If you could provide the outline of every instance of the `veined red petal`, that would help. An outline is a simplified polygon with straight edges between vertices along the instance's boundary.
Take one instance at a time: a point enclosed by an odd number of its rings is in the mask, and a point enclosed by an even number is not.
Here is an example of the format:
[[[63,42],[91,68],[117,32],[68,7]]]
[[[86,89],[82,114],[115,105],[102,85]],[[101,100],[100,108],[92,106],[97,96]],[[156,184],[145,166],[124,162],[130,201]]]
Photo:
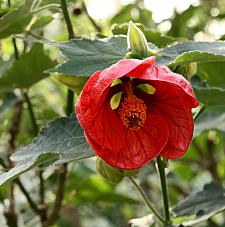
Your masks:
[[[164,157],[174,159],[172,158],[177,158],[184,154],[187,150],[190,143],[192,139],[194,126],[191,110],[186,108],[183,103],[183,98],[180,94],[185,91],[179,89],[179,87],[173,85],[175,84],[169,84],[164,81],[151,81],[152,86],[156,87],[156,93],[154,94],[154,98],[151,103],[151,112],[159,114],[166,120],[169,130],[169,137],[166,145],[160,154],[160,155]]]
[[[93,74],[89,79],[85,85],[80,95],[76,104],[76,110],[77,117],[80,123],[83,128],[88,130],[90,128],[90,124],[95,116],[98,112],[98,110],[105,100],[109,90],[110,86],[114,80],[126,75],[131,71],[132,71],[136,68],[141,65],[143,66],[143,72],[152,67],[155,62],[155,56],[143,60],[133,59],[124,59],[111,66],[103,71],[98,71]]]
[[[151,81],[163,81],[169,84],[174,85],[174,87],[170,86],[171,89],[175,88],[179,88],[180,92],[180,96],[183,101],[183,105],[188,109],[193,108],[198,106],[199,104],[195,96],[191,85],[189,81],[188,81],[181,75],[172,72],[168,67],[164,66],[154,66],[149,68],[143,72],[142,67],[138,67],[134,70],[127,74],[129,75],[141,79],[148,80],[152,85]]]
[[[110,107],[104,104],[95,119],[93,119],[93,124],[91,130],[85,131],[85,135],[91,146],[98,156],[105,160],[109,164],[115,167],[123,169],[134,169],[139,168],[157,156],[162,150],[166,144],[168,139],[169,131],[166,123],[164,119],[160,115],[154,114],[148,114],[147,119],[143,127],[139,130],[135,131],[131,130],[127,130],[122,126],[121,121],[116,114],[112,111]]]

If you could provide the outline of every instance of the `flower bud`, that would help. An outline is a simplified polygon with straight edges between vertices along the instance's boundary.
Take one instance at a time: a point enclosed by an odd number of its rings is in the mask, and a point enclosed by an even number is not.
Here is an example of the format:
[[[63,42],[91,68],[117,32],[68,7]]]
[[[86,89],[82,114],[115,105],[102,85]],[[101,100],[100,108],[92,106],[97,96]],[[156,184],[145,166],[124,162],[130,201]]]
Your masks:
[[[88,78],[84,77],[79,77],[66,75],[58,73],[54,73],[53,76],[56,79],[60,82],[67,86],[72,90],[79,93],[82,89],[86,82],[87,82]]]
[[[105,178],[106,179],[110,181],[115,183],[119,183],[123,178],[124,176],[122,171],[109,165],[104,161],[98,157],[97,156],[96,164],[96,168],[99,174]]]
[[[108,164],[103,160],[98,157],[97,156],[96,164],[96,168],[98,172],[98,173],[106,179],[110,181],[115,183],[119,183],[124,177],[127,177],[136,175],[139,171],[139,169],[129,170],[121,170],[117,168],[113,167]]]
[[[192,76],[196,74],[197,70],[197,64],[196,62],[192,62],[192,63],[180,65],[174,68],[176,69],[172,70],[176,73],[183,75],[187,80],[190,80]]]
[[[145,36],[141,30],[131,21],[130,20],[127,35],[127,42],[129,51],[133,54],[137,54],[140,58],[144,58],[148,56],[149,50],[147,41]]]

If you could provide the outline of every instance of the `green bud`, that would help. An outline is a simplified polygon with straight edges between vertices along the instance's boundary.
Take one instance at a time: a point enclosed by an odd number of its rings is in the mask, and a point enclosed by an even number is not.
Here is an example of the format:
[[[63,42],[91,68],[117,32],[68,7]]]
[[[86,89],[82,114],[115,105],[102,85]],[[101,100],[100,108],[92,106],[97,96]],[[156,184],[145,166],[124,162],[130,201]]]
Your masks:
[[[176,73],[183,75],[187,80],[190,80],[192,76],[194,76],[196,74],[197,70],[197,64],[196,62],[192,62],[192,63],[180,65],[176,67],[173,69],[172,70]]]
[[[57,73],[52,74],[52,76],[57,80],[65,85],[75,92],[80,93],[80,92],[87,81],[88,78],[86,77],[79,77],[71,76],[63,74]]]
[[[139,169],[129,170],[124,170],[113,167],[112,166],[108,164],[103,160],[98,157],[97,158],[96,163],[96,167],[97,171],[101,176],[110,181],[114,183],[118,183],[125,177],[132,176],[136,175],[139,171]]]
[[[113,167],[108,164],[104,161],[98,157],[97,156],[96,164],[96,168],[99,174],[102,176],[106,179],[112,182],[117,183],[118,183],[124,178],[123,171]]]
[[[143,33],[131,20],[129,23],[129,25],[127,35],[127,42],[129,50],[132,54],[136,54],[140,56],[142,58],[144,58],[148,56],[149,52],[148,44],[144,34]]]

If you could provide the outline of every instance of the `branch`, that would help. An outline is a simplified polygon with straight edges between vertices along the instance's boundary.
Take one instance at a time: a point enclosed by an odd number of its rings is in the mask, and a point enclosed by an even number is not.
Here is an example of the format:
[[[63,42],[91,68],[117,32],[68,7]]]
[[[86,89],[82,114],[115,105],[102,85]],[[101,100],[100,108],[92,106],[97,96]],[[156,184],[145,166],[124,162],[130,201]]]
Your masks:
[[[64,190],[66,182],[67,172],[67,166],[65,163],[64,166],[63,164],[59,170],[61,172],[59,173],[58,186],[57,190],[56,195],[54,206],[52,212],[49,217],[47,221],[44,226],[50,226],[54,224],[57,220],[59,216],[60,210],[62,205],[62,201],[64,196]]]

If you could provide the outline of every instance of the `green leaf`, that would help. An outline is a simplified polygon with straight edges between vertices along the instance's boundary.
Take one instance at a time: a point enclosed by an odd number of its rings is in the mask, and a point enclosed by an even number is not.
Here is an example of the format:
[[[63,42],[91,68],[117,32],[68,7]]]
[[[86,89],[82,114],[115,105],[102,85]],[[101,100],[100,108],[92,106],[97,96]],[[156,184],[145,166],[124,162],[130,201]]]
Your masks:
[[[124,58],[127,51],[127,41],[125,36],[116,36],[106,39],[91,40],[89,39],[75,39],[68,42],[57,43],[47,42],[49,44],[59,47],[62,53],[68,59],[65,63],[53,69],[48,70],[47,72],[55,72],[62,73],[70,75],[83,76],[88,76],[92,75],[95,71],[104,69]]]
[[[225,70],[225,64],[222,62],[208,62],[206,63],[202,63],[198,64],[198,70],[197,74],[201,77],[202,80],[207,81],[205,82],[211,86],[214,86],[219,87],[225,89],[225,78],[224,74]]]
[[[212,87],[208,86],[203,88],[194,86],[194,91],[196,96],[198,100],[206,106],[224,105],[225,105],[225,89],[218,88],[216,87]]]
[[[169,46],[158,52],[157,64],[162,65],[171,65],[173,66],[185,64],[193,62],[206,62],[225,61],[225,42],[223,41],[207,42],[203,42],[188,41],[180,43]]]
[[[53,154],[47,153],[45,154],[41,154],[38,156],[30,157],[23,160],[22,160],[15,165],[15,167],[14,167],[7,172],[1,174],[0,177],[0,186],[5,183],[14,179],[18,176],[35,167],[46,162],[56,158],[60,154]]]
[[[0,76],[0,88],[27,88],[29,87],[40,80],[48,76],[48,75],[42,72],[55,65],[55,62],[50,59],[46,54],[44,51],[43,46],[40,44],[34,44],[29,53],[26,53],[22,55],[19,59],[12,64],[11,61],[8,67],[10,69],[4,73]]]
[[[0,175],[0,185],[12,179],[30,169],[43,163],[54,160],[58,158],[60,163],[65,162],[65,156],[66,158],[66,162],[88,158],[94,156],[94,154],[90,149],[88,144],[84,136],[83,131],[79,125],[73,113],[70,117],[64,117],[58,118],[48,123],[46,127],[42,129],[38,135],[33,141],[32,143],[20,149],[15,153],[11,157],[12,160],[18,162],[15,167],[7,172]]]
[[[21,33],[24,31],[25,31],[26,26],[30,23],[32,16],[32,12],[31,10],[34,3],[34,1],[32,0],[24,0],[26,1],[17,8],[11,10],[0,19],[0,38],[4,38],[12,34],[16,34]]]
[[[202,191],[200,191],[191,195],[177,205],[173,210],[173,211],[177,217],[184,216],[189,216],[194,215],[194,220],[188,221],[181,223],[185,226],[192,226],[195,224],[208,219],[213,216],[217,213],[222,211],[225,210],[225,189],[220,185],[216,183],[211,183],[205,185]]]
[[[225,106],[219,106],[215,107],[211,107],[206,109],[199,117],[195,122],[195,127],[194,136],[197,136],[204,132],[208,130],[217,130],[224,133],[225,135]]]
[[[150,42],[161,48],[167,46],[167,45],[177,41],[181,41],[185,39],[183,38],[176,38],[169,36],[165,36],[163,35],[159,32],[154,30],[150,30],[146,28],[141,24],[136,24],[144,34],[148,42]],[[119,24],[115,24],[111,27],[113,35],[122,35],[120,34],[126,35],[128,30],[128,23],[123,23],[125,24],[117,25]]]

